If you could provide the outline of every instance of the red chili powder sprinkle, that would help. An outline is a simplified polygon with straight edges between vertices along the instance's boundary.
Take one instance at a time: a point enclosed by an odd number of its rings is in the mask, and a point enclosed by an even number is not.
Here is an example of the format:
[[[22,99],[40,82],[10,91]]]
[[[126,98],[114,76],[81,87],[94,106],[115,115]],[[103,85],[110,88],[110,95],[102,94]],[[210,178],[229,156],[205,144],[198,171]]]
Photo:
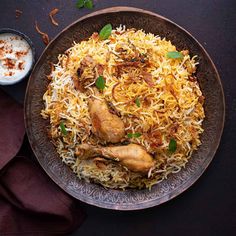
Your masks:
[[[19,70],[23,70],[24,68],[24,62],[19,62],[18,64],[18,68]]]
[[[4,58],[5,64],[5,66],[9,69],[14,69],[15,67],[15,61],[11,59],[7,58],[5,60]]]

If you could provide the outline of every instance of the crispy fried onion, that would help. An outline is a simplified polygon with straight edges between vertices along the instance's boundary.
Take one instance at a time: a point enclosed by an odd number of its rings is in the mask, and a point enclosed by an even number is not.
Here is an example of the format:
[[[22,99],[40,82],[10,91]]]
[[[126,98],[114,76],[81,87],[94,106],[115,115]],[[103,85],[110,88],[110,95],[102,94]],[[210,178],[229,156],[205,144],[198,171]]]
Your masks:
[[[112,96],[115,101],[117,101],[116,97],[115,96],[115,88],[121,83],[119,82],[118,82],[113,86],[112,91]]]
[[[59,10],[58,8],[54,8],[49,14],[50,19],[53,25],[58,26],[59,25],[57,21],[53,18],[55,14],[57,14]]]
[[[155,148],[161,146],[163,144],[162,140],[162,136],[160,131],[156,130],[153,130],[149,132],[149,138],[151,147]]]
[[[46,33],[41,31],[38,26],[37,21],[35,21],[35,28],[38,33],[42,36],[42,39],[45,44],[45,45],[49,44],[50,39],[49,38],[48,34],[46,34]]]
[[[16,8],[15,13],[16,18],[19,18],[23,12],[24,11],[22,11],[18,9],[17,10]]]

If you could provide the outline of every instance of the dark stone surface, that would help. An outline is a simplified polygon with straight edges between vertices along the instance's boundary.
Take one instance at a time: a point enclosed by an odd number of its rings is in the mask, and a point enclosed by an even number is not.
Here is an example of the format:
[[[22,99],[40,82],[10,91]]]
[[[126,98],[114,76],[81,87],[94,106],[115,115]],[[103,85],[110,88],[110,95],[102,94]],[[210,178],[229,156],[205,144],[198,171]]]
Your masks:
[[[236,86],[234,66],[236,59],[236,2],[232,0],[201,0],[197,1],[191,0],[151,0],[115,1],[105,0],[101,1],[97,0],[95,10],[118,5],[134,6],[153,11],[170,19],[183,27],[199,40],[211,56],[220,74],[224,88],[226,101],[226,122],[221,144],[212,163],[200,179],[186,192],[173,200],[160,206],[145,210],[130,212],[120,212],[102,209],[82,204],[88,215],[87,219],[80,229],[72,235],[133,235],[137,236],[146,235],[236,235],[236,208],[235,204],[236,194],[236,175],[233,169],[236,165],[235,149],[236,127]],[[43,0],[37,1],[17,0],[0,0],[0,27],[9,27],[17,29],[28,35],[34,41],[37,57],[41,54],[44,46],[39,35],[35,32],[34,23],[36,19],[43,30],[49,32],[50,37],[54,36],[70,23],[91,11],[86,9],[79,10],[74,7],[76,1],[68,0]],[[27,80],[19,84],[2,88],[22,103]],[[58,7],[60,11],[56,17],[60,23],[59,27],[55,27],[50,24],[47,13],[54,7]],[[23,15],[15,20],[15,9],[23,10]]]

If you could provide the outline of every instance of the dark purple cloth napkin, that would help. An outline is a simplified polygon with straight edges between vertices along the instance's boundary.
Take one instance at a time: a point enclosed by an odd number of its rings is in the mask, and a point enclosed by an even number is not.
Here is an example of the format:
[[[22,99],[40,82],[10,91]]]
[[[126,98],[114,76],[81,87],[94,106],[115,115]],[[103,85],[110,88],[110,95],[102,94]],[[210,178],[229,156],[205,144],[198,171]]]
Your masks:
[[[0,89],[0,170],[16,155],[20,148],[22,144],[24,137],[25,132],[24,123],[23,111],[22,107],[2,91]]]
[[[83,211],[78,207],[79,202],[75,200],[63,191],[47,176],[39,165],[29,156],[33,155],[26,141],[22,147],[25,132],[24,127],[22,107],[0,90],[0,123],[1,127],[0,138],[0,235],[50,235],[67,234],[73,231],[83,222],[85,215]],[[20,146],[21,149],[19,153]]]

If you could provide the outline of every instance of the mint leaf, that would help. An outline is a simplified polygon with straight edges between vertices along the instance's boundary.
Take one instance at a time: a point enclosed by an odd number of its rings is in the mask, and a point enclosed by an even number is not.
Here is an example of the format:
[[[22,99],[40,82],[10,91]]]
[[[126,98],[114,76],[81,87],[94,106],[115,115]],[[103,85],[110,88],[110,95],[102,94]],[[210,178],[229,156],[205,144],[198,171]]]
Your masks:
[[[165,55],[169,58],[176,59],[180,58],[184,58],[183,57],[182,53],[181,53],[177,51],[171,51],[173,52],[169,52]]]
[[[85,0],[84,3],[84,7],[88,9],[93,9],[93,1],[91,0]]]
[[[99,33],[99,35],[100,39],[104,40],[109,38],[109,37],[111,34],[112,29],[112,25],[110,24],[108,24],[104,26]]]
[[[96,81],[95,83],[96,87],[100,90],[103,90],[105,87],[105,81],[103,77],[104,76],[99,76]]]
[[[136,105],[139,107],[141,106],[140,101],[141,100],[137,97],[135,100]]]
[[[67,135],[67,131],[63,122],[60,123],[60,128],[63,135]]]
[[[76,4],[76,7],[79,8],[83,8],[85,3],[84,0],[78,0]]]
[[[169,152],[174,153],[176,151],[177,147],[177,143],[175,139],[171,139],[169,143],[169,144],[168,148]]]
[[[135,133],[128,133],[127,136],[129,138],[137,138],[141,136],[141,133],[137,133],[139,132]]]

